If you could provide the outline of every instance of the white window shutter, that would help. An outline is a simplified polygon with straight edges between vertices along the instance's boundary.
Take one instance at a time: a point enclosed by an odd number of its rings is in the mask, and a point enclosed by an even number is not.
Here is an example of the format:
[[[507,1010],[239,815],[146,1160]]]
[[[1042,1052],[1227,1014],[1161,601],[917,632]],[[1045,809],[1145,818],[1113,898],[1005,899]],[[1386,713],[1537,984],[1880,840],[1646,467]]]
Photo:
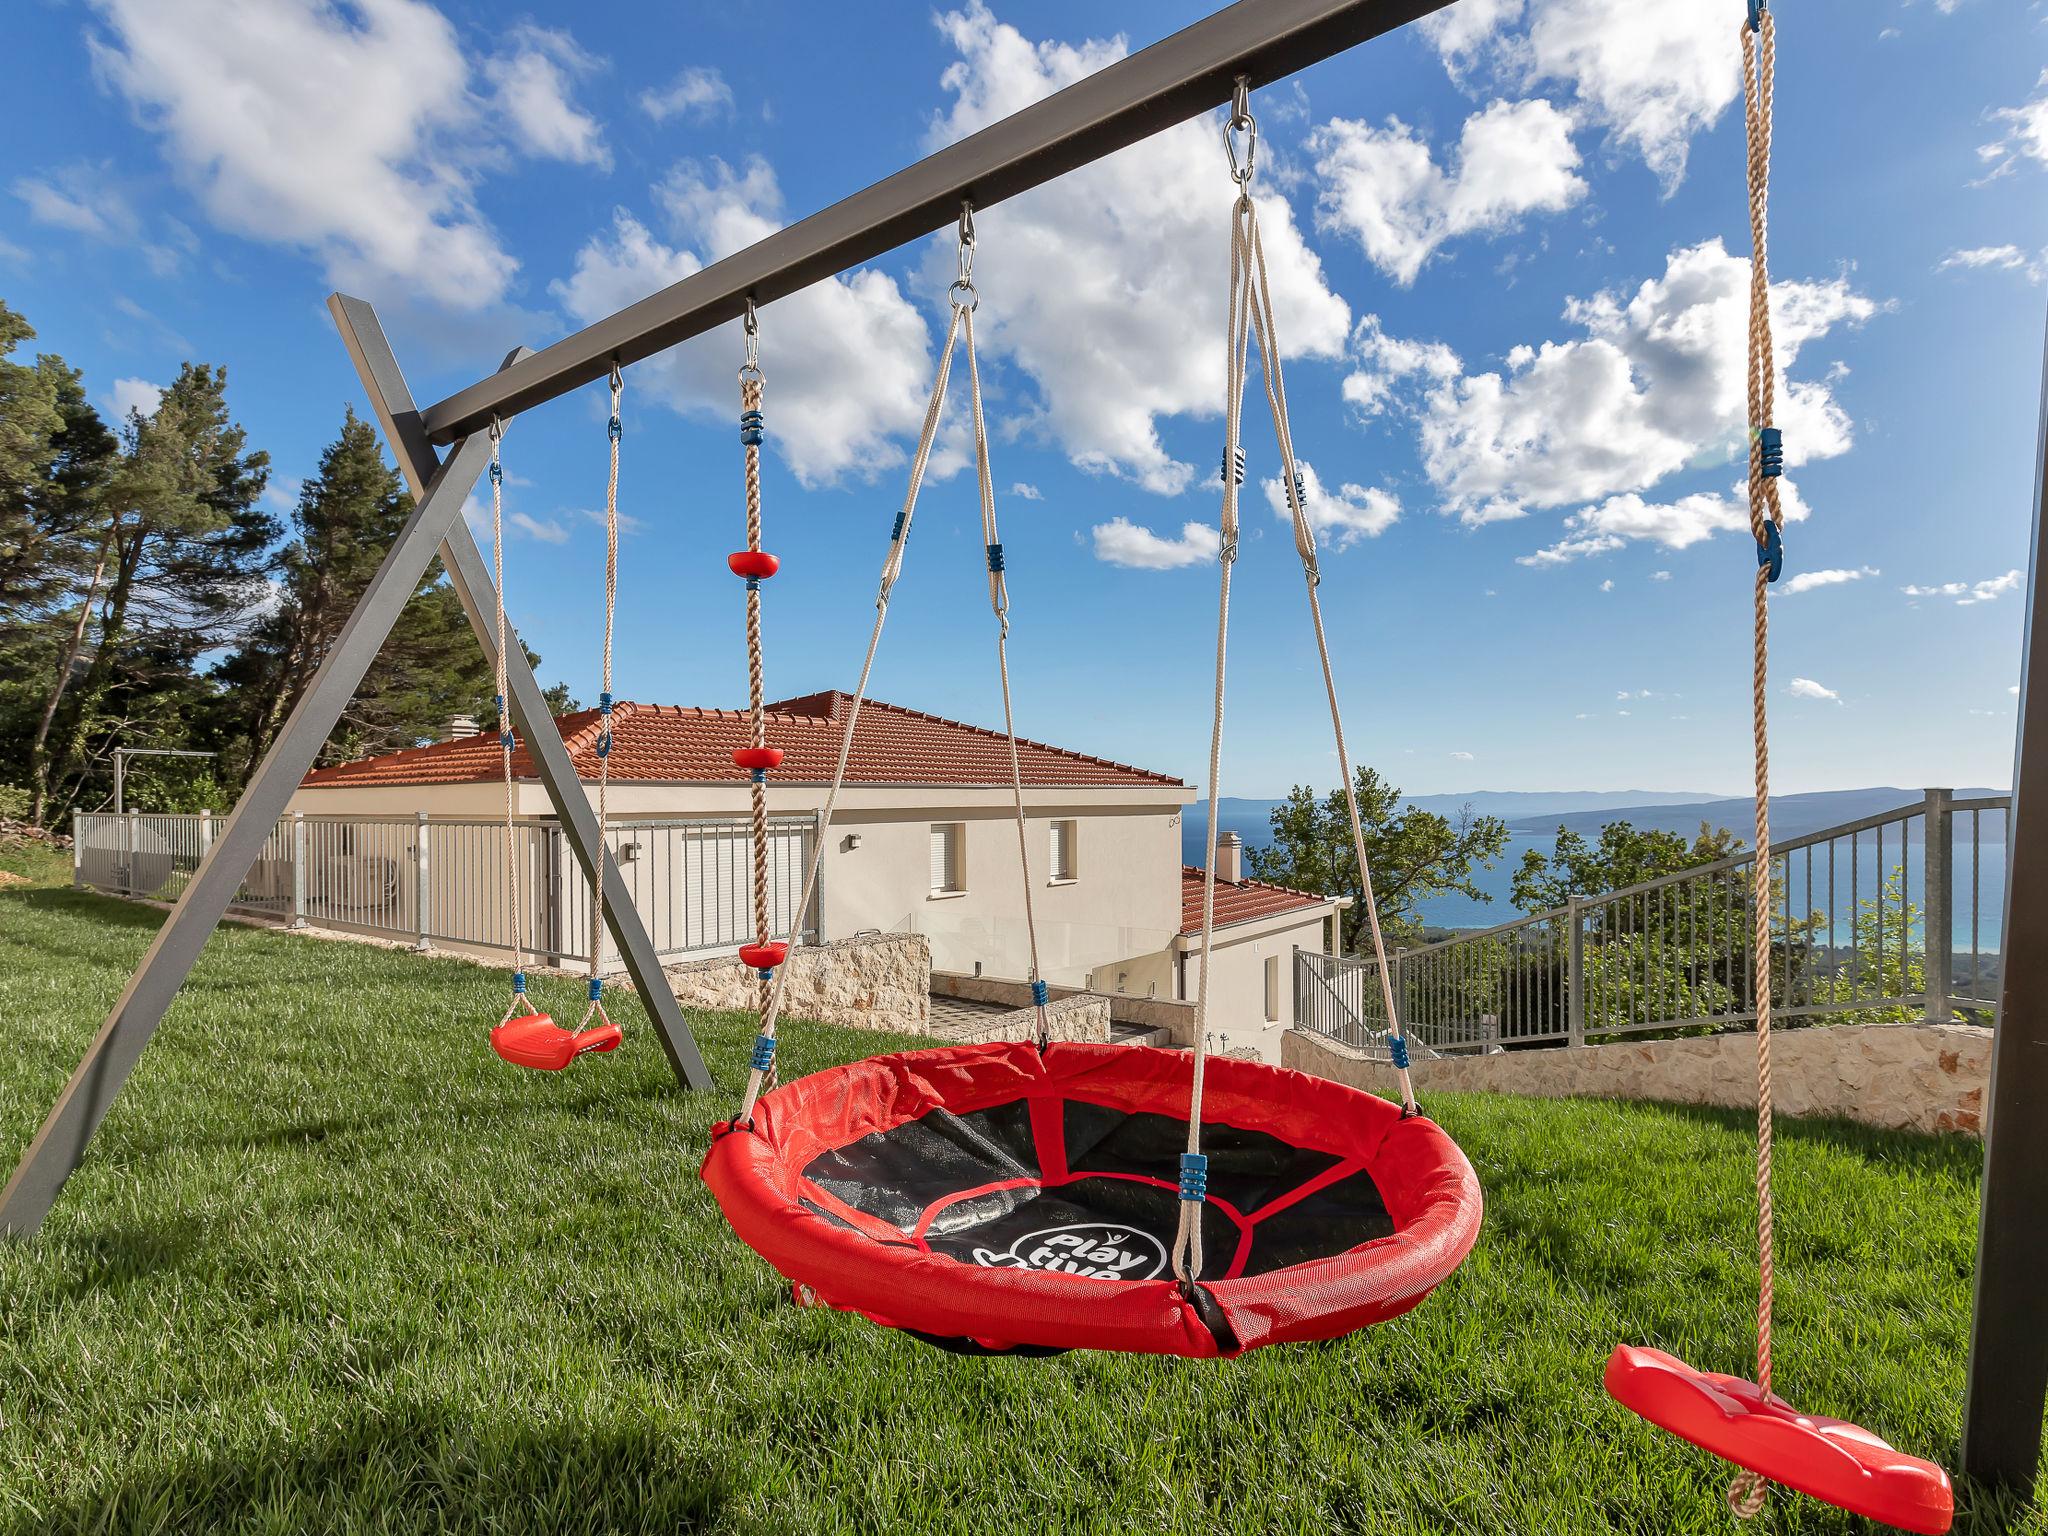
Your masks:
[[[956,828],[950,824],[932,825],[930,832],[930,888],[935,891],[946,891],[954,888],[957,863],[955,855],[956,845]]]

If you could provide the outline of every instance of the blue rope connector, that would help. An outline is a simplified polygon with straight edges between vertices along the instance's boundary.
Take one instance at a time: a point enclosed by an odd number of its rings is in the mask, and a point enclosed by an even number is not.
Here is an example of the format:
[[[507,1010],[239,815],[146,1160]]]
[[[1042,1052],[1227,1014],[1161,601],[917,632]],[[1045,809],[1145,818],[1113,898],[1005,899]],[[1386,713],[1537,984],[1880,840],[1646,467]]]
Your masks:
[[[608,757],[612,746],[612,734],[609,727],[598,735],[595,746],[595,755],[601,759]]]
[[[1758,429],[1758,436],[1761,453],[1761,472],[1764,477],[1771,478],[1782,476],[1784,469],[1784,455],[1782,430],[1774,427],[1763,427]]]
[[[890,538],[892,543],[902,539],[908,519],[907,511],[899,511],[895,518]]]
[[[1306,496],[1304,474],[1297,469],[1293,477],[1294,498],[1296,507],[1305,510],[1306,504]]]
[[[753,576],[748,576],[745,581],[745,589],[749,592],[756,592],[760,591],[760,578]]]
[[[1747,21],[1748,29],[1753,33],[1760,33],[1762,28],[1762,19],[1764,8],[1763,0],[1748,0],[1748,16]]]
[[[513,991],[515,995],[522,996],[526,994],[526,974],[522,971],[516,971],[513,975]]]
[[[1766,521],[1764,540],[1758,544],[1758,566],[1767,572],[1766,582],[1775,583],[1783,572],[1784,554],[1782,532],[1775,521]]]
[[[1400,1070],[1407,1070],[1410,1064],[1409,1047],[1404,1035],[1394,1034],[1389,1037],[1389,1052],[1393,1065]]]
[[[1240,486],[1244,483],[1246,462],[1244,449],[1240,447],[1234,451],[1234,476],[1232,452],[1226,448],[1220,464],[1219,480],[1228,481]]]
[[[599,697],[599,710],[602,715],[608,716],[612,713],[613,705],[613,696],[608,692],[602,692]]]
[[[511,749],[517,744],[513,731],[500,731],[499,739],[502,748]]]
[[[740,415],[741,441],[746,446],[758,446],[763,443],[765,434],[765,415],[759,410],[748,410]]]
[[[753,1070],[765,1072],[773,1065],[777,1042],[773,1036],[757,1035],[752,1051],[751,1066]]]
[[[766,770],[762,768],[756,768],[751,771],[752,782],[759,784],[765,784],[767,780],[766,777]]]
[[[1208,1160],[1206,1155],[1198,1153],[1183,1153],[1180,1160],[1180,1174],[1179,1197],[1182,1201],[1200,1202],[1206,1199],[1206,1187]]]
[[[764,981],[773,981],[775,974],[774,968],[770,967],[765,967],[758,970],[757,974],[760,979]]]
[[[601,978],[591,978],[588,987],[588,999],[593,1002],[601,1000],[603,982]]]
[[[1047,983],[1041,980],[1034,980],[1031,984],[1033,1001],[1036,1006],[1043,1007],[1049,1003],[1049,988]]]
[[[494,696],[495,707],[499,715],[502,717],[504,713],[506,705],[506,701],[505,697],[502,693]]]
[[[999,542],[987,544],[987,553],[988,567],[991,573],[1002,573],[1005,568],[1005,563],[1003,545]]]
[[[622,423],[619,415],[614,414],[609,418],[608,429],[608,436],[614,443],[622,439]]]
[[[502,484],[502,464],[494,460],[489,466],[489,477],[494,484]]]

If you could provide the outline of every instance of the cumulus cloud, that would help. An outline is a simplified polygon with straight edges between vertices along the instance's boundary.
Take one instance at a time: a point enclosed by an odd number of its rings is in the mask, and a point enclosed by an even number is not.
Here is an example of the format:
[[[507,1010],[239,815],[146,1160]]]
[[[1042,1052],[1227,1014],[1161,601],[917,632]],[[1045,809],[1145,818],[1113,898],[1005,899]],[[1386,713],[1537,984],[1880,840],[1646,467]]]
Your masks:
[[[1799,572],[1774,590],[1781,595],[1795,595],[1825,587],[1839,585],[1879,576],[1880,570],[1865,565],[1859,568],[1833,568]]]
[[[1461,358],[1447,344],[1388,337],[1378,314],[1367,314],[1360,319],[1351,336],[1349,354],[1355,365],[1342,381],[1342,398],[1362,417],[1379,416],[1398,403],[1395,386],[1417,383],[1438,386],[1458,377],[1462,370]]]
[[[1179,537],[1168,539],[1119,515],[1091,530],[1095,558],[1106,563],[1133,568],[1160,570],[1184,567],[1214,561],[1220,552],[1220,534],[1215,527],[1194,520],[1183,524]]]
[[[1956,270],[1999,270],[2024,272],[2030,282],[2040,282],[2048,273],[2048,250],[2032,257],[2012,243],[2002,245],[1953,250],[1943,257],[1934,270],[1938,273]]]
[[[2044,70],[2037,83],[2037,94],[2020,106],[1993,110],[1988,118],[2003,129],[1999,138],[1979,147],[1978,155],[1987,168],[1983,180],[1990,180],[2013,172],[2023,160],[2031,160],[2041,165],[2048,165],[2048,70]]]
[[[1721,532],[1750,533],[1747,480],[1735,484],[1725,496],[1704,491],[1665,501],[1652,501],[1635,492],[1614,496],[1584,508],[1565,519],[1566,536],[1557,543],[1516,558],[1519,564],[1538,567],[1553,566],[1617,550],[1632,542],[1646,541],[1671,549],[1683,549]],[[1792,480],[1780,480],[1780,505],[1787,524],[1803,521],[1810,513]]]
[[[1342,550],[1361,538],[1378,536],[1399,519],[1401,506],[1398,498],[1384,489],[1347,482],[1333,490],[1324,485],[1311,462],[1298,458],[1296,462],[1303,481],[1305,514],[1320,547]],[[1276,517],[1291,524],[1292,516],[1282,479],[1278,475],[1261,481],[1265,499]]]
[[[1206,119],[1180,125],[977,215],[980,244],[974,275],[986,299],[978,316],[984,353],[1014,363],[1037,387],[1024,424],[1049,436],[1083,470],[1115,475],[1156,493],[1178,494],[1202,473],[1168,453],[1156,426],[1161,416],[1220,414],[1223,391],[1223,341],[1230,188],[1218,122]],[[952,143],[1106,66],[1128,52],[1122,36],[1081,42],[1033,41],[978,2],[936,18],[942,37],[959,55],[941,79],[953,99],[932,125],[930,147]],[[1350,321],[1348,306],[1332,291],[1274,182],[1258,200],[1280,338],[1286,358],[1341,356]],[[947,233],[929,246],[926,279],[936,290],[952,278],[953,240]]]
[[[1740,94],[1739,56],[1724,11],[1705,4],[1647,5],[1638,0],[1549,0],[1537,6],[1518,0],[1466,0],[1421,22],[1425,35],[1433,40],[1455,77],[1467,77],[1482,71],[1519,89],[1550,80],[1569,86],[1585,116],[1607,129],[1614,141],[1642,158],[1670,192],[1683,179],[1691,137],[1711,125]]]
[[[148,417],[155,414],[165,388],[140,378],[124,377],[115,380],[103,402],[116,422],[125,423],[133,412]]]
[[[1498,101],[1466,119],[1455,153],[1440,167],[1424,137],[1394,116],[1382,127],[1338,117],[1317,128],[1307,141],[1319,182],[1317,223],[1352,237],[1374,263],[1404,286],[1412,283],[1432,254],[1447,242],[1469,234],[1500,234],[1514,229],[1528,213],[1561,211],[1586,196],[1587,183],[1575,173],[1580,157],[1572,140],[1570,119],[1546,100]]]
[[[2025,575],[2020,569],[2012,569],[2000,576],[1973,582],[1953,581],[1936,585],[1906,585],[1899,590],[1913,598],[1932,597],[1953,599],[1959,607],[1994,601],[2002,595],[2020,590]]]
[[[640,109],[657,124],[676,117],[699,122],[731,112],[734,104],[733,92],[718,69],[709,67],[692,67],[682,70],[668,86],[642,92],[637,99]]]
[[[1372,403],[1407,389],[1426,473],[1443,496],[1443,507],[1471,526],[1524,516],[1528,511],[1629,496],[1707,458],[1741,458],[1744,445],[1748,266],[1715,239],[1671,252],[1664,273],[1630,292],[1609,291],[1567,303],[1565,316],[1583,335],[1510,349],[1503,370],[1469,374],[1434,363],[1402,375],[1388,371],[1385,344],[1362,326],[1356,382],[1346,381],[1347,397]],[[1780,281],[1772,289],[1779,377],[1777,420],[1784,430],[1787,461],[1795,465],[1841,455],[1852,445],[1851,419],[1834,397],[1835,378],[1787,379],[1802,349],[1842,325],[1859,325],[1879,311],[1876,303],[1837,278],[1818,282]],[[1728,516],[1711,498],[1686,498],[1673,530]],[[1642,498],[1611,507],[1608,519],[1629,523]],[[1692,540],[1667,536],[1660,541],[1679,548]]]
[[[1842,703],[1839,693],[1810,678],[1794,677],[1787,685],[1786,692],[1793,697],[1810,700]]]
[[[612,158],[598,121],[574,102],[575,81],[600,69],[600,62],[581,48],[566,31],[523,24],[512,29],[509,50],[485,62],[484,73],[494,86],[494,103],[506,119],[515,142],[534,156],[611,169]]]
[[[1452,759],[1465,762],[1474,761],[1474,753],[1467,751],[1454,751],[1449,754]]]
[[[522,511],[513,511],[506,514],[506,522],[519,531],[540,542],[556,545],[566,543],[569,536],[567,528],[557,519],[541,519]]]
[[[1036,485],[1021,481],[1013,484],[1010,489],[1010,495],[1015,498],[1027,501],[1039,501],[1043,499],[1043,494]]]
[[[904,459],[895,435],[917,431],[928,399],[932,363],[926,324],[887,274],[865,269],[819,282],[768,307],[761,314],[760,346],[763,370],[770,376],[769,441],[806,485],[828,482],[850,473],[869,476]],[[720,162],[679,164],[653,192],[664,218],[667,239],[623,209],[580,250],[572,274],[550,288],[575,320],[587,324],[688,276],[708,264],[759,240],[780,226],[781,198],[774,172],[765,162],[753,159],[738,171]],[[733,322],[636,366],[631,383],[676,410],[724,420],[737,408],[733,371],[743,350],[738,323]]]

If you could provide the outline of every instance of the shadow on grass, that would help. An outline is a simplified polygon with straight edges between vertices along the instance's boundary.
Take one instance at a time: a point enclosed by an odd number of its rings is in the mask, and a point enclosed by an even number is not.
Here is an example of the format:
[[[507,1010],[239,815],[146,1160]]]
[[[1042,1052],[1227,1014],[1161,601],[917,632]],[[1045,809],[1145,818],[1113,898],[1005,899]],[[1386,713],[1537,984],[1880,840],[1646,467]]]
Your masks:
[[[561,1424],[519,1429],[464,1423],[439,1408],[398,1403],[367,1419],[294,1445],[252,1447],[245,1452],[193,1455],[103,1481],[88,1494],[62,1503],[0,1515],[0,1536],[46,1533],[283,1530],[330,1532],[705,1532],[717,1527],[729,1496],[726,1477],[706,1456],[656,1429],[635,1424]]]
[[[161,925],[167,914],[162,910],[104,894],[65,886],[38,886],[8,891],[0,895],[0,901],[13,902],[34,909],[68,915],[85,915],[96,921],[124,927],[153,929]]]
[[[1806,1143],[1849,1154],[1869,1162],[1972,1181],[1982,1176],[1983,1144],[1974,1136],[1885,1130],[1838,1117],[1802,1116],[1792,1118],[1781,1113],[1774,1118],[1774,1140],[1779,1143]],[[1637,1101],[1636,1109],[1754,1137],[1757,1117],[1752,1109]]]
[[[184,1267],[198,1250],[208,1230],[206,1224],[196,1219],[182,1218],[172,1222],[145,1227],[122,1227],[101,1230],[68,1240],[64,1246],[74,1257],[67,1263],[62,1288],[67,1297],[78,1299],[93,1295],[118,1293],[136,1282]]]

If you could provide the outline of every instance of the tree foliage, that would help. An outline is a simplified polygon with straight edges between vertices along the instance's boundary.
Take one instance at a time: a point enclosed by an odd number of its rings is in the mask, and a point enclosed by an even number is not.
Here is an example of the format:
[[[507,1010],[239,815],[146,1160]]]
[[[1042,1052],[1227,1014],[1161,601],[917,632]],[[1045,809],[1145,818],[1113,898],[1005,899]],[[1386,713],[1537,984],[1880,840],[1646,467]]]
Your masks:
[[[1583,836],[1559,825],[1551,855],[1535,849],[1526,850],[1512,881],[1511,898],[1522,911],[1532,913],[1564,906],[1571,897],[1588,898],[1729,858],[1745,846],[1733,832],[1701,823],[1698,835],[1689,842],[1681,833],[1637,827],[1625,820],[1605,824],[1597,843],[1589,844]]]

